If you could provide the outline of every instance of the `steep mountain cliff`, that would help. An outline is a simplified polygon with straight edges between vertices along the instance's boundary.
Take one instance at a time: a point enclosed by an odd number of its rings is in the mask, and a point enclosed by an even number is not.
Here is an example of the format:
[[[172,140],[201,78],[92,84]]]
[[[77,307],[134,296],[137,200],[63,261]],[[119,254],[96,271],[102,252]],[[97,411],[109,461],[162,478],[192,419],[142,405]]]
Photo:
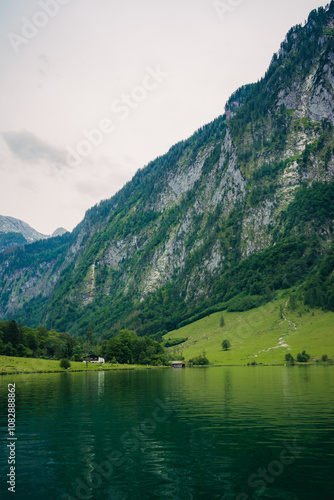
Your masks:
[[[235,92],[226,105],[225,114],[199,130],[190,138],[177,144],[166,154],[139,171],[119,193],[89,210],[84,219],[72,233],[4,252],[0,256],[0,318],[15,317],[32,325],[43,323],[50,328],[65,329],[76,335],[84,334],[89,323],[104,338],[124,326],[135,328],[139,334],[155,334],[172,329],[194,316],[228,307],[232,310],[243,310],[266,302],[280,289],[300,284],[306,299],[326,308],[334,308],[334,285],[333,280],[334,178],[334,1],[327,8],[312,12],[306,25],[292,28],[272,61],[267,73],[258,83],[245,86]]]

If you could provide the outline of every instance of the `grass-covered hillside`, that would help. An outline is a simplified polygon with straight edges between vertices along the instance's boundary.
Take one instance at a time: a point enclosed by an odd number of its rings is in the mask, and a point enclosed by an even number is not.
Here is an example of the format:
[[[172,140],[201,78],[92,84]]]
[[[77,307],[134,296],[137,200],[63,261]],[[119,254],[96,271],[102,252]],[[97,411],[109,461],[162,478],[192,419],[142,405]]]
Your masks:
[[[211,364],[233,365],[248,364],[253,362],[267,364],[280,364],[285,363],[285,355],[290,352],[296,360],[298,353],[305,350],[311,356],[309,360],[321,360],[322,355],[327,354],[329,358],[334,358],[334,313],[315,309],[309,309],[297,304],[290,304],[289,294],[258,308],[243,312],[229,312],[225,311],[214,313],[200,320],[165,335],[163,340],[174,339],[189,339],[178,345],[167,349],[174,354],[175,360],[182,356],[186,361],[200,355],[204,352]],[[222,348],[222,343],[225,339],[230,341],[231,347],[225,352]],[[222,317],[224,325],[220,326]]]

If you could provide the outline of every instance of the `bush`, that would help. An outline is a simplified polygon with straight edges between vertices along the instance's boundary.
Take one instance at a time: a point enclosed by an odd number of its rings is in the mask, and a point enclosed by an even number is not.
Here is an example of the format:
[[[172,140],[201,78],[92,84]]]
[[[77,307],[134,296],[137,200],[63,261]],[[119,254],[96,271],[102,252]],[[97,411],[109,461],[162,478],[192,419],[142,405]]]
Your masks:
[[[322,355],[321,361],[324,362],[328,362],[328,355],[326,354],[324,355]]]
[[[18,354],[16,349],[12,346],[11,342],[9,342],[3,346],[3,354],[6,356],[17,356]]]
[[[71,364],[69,360],[67,359],[62,359],[60,362],[60,367],[66,369],[70,368]]]
[[[230,299],[227,303],[227,310],[230,312],[242,312],[247,311],[251,309],[259,307],[265,303],[265,298],[260,295],[251,295],[243,296],[239,295]]]
[[[297,357],[297,361],[300,362],[308,362],[310,358],[310,355],[306,353],[305,349],[302,353],[298,353]]]
[[[185,342],[188,340],[188,336],[187,338],[182,338],[168,339],[165,345],[166,348],[175,346]]]
[[[191,359],[190,359],[188,363],[190,366],[199,365],[204,366],[202,365],[207,365],[209,364],[209,360],[207,359],[205,355],[201,355]]]
[[[290,354],[292,353],[287,353],[285,356],[285,360],[286,360],[288,365],[294,365],[294,361],[295,361],[292,355]]]

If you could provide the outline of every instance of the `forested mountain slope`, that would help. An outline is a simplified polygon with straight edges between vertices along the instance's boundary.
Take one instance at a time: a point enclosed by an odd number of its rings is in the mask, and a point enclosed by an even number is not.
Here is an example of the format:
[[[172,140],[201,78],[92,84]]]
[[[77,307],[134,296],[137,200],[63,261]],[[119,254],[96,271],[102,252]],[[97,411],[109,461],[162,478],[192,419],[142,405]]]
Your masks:
[[[225,307],[235,310],[247,309],[268,301],[277,290],[300,284],[308,304],[334,309],[333,249],[334,201],[334,1],[327,8],[312,12],[306,25],[292,28],[272,61],[267,73],[259,82],[238,89],[227,102],[225,114],[199,130],[190,138],[177,144],[166,154],[139,171],[119,193],[89,210],[80,225],[71,233],[0,254],[0,318],[17,318],[32,326],[43,324],[50,328],[64,329],[75,335],[83,335],[90,323],[97,334],[105,338],[125,326],[136,329],[139,334],[154,335],[174,328],[196,314]]]

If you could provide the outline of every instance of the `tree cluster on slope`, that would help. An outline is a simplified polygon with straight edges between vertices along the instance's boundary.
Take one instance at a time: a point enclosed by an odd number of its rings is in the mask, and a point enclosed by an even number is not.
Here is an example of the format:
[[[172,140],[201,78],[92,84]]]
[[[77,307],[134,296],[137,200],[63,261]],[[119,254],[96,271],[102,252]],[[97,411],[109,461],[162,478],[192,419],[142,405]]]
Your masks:
[[[163,365],[167,365],[168,361],[163,346],[149,337],[138,337],[135,331],[124,329],[116,336],[107,341],[102,342],[101,352],[106,361],[133,364],[147,364],[155,366]]]

